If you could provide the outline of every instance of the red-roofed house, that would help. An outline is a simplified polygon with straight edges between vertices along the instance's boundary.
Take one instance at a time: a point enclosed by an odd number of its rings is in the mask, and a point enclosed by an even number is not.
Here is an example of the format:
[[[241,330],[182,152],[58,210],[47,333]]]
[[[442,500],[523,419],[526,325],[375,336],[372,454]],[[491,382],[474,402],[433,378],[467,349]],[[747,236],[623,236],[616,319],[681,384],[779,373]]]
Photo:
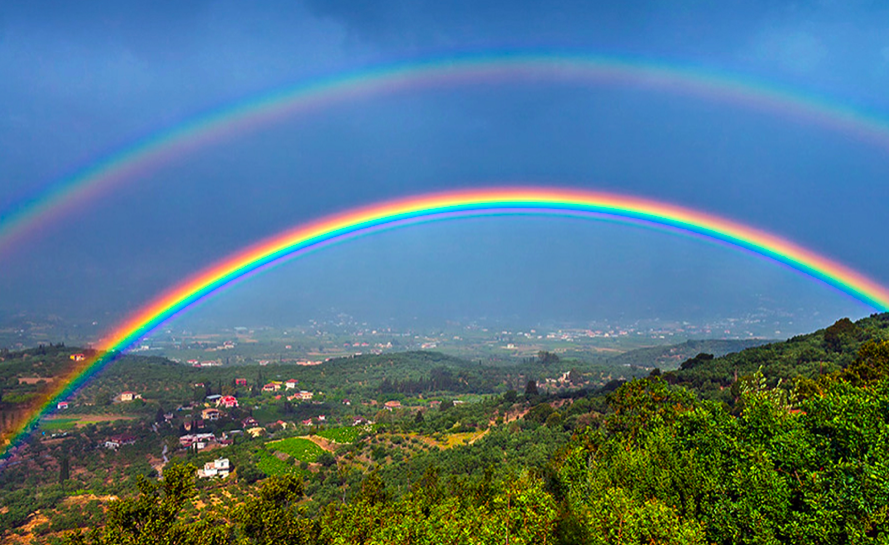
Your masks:
[[[247,386],[247,379],[245,378],[236,378],[235,381],[235,385],[238,386]]]
[[[69,403],[66,401],[62,401],[64,402],[59,402],[57,405],[57,409],[62,410],[70,408],[69,407]]]
[[[109,437],[105,442],[105,447],[111,449],[116,449],[122,446],[134,444],[137,438],[128,434],[122,434]]]
[[[400,401],[395,400],[397,401],[389,401],[384,404],[384,407],[389,410],[392,410],[397,408],[401,408],[402,406],[400,402]]]
[[[216,407],[222,406],[226,408],[238,408],[238,400],[233,396],[223,396],[216,400]]]
[[[141,399],[141,395],[135,392],[129,391],[125,391],[118,395],[120,402],[127,402],[132,401],[136,399]]]
[[[300,382],[296,379],[290,379],[285,382],[285,389],[295,389],[299,383]]]

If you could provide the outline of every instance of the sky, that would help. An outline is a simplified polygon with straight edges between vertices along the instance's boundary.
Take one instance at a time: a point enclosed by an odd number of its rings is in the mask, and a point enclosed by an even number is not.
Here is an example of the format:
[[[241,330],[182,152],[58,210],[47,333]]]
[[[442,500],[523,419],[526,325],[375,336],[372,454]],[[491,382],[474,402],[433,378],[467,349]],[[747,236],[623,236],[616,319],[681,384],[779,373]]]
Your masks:
[[[882,241],[889,225],[889,146],[780,112],[638,86],[561,80],[470,81],[358,97],[274,120],[158,163],[67,212],[52,213],[16,247],[0,256],[0,317],[57,315],[68,320],[112,325],[162,291],[238,249],[295,225],[353,207],[423,192],[500,185],[560,186],[629,194],[697,209],[781,235],[889,285],[889,256]],[[889,115],[889,4],[873,0],[751,1],[643,0],[616,2],[431,1],[147,2],[59,2],[6,0],[0,20],[0,219],[37,200],[68,177],[146,137],[253,96],[329,77],[401,63],[510,52],[594,55],[677,66],[760,82],[860,111],[885,125]],[[341,311],[369,321],[424,321],[506,319],[521,323],[659,318],[697,321],[764,313],[785,331],[804,332],[844,316],[863,317],[873,309],[777,265],[729,248],[639,227],[555,218],[501,218],[442,222],[366,237],[288,263],[228,290],[183,318],[230,324],[295,323]]]

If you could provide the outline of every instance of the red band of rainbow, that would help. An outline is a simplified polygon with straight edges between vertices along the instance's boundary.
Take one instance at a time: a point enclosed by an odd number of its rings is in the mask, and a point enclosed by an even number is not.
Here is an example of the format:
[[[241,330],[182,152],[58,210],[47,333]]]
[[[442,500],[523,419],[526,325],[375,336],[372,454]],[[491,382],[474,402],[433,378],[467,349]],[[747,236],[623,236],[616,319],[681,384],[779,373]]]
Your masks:
[[[109,362],[164,323],[209,296],[238,281],[275,264],[336,243],[386,229],[449,218],[528,214],[604,218],[649,224],[717,241],[783,264],[809,277],[827,284],[880,311],[889,310],[889,290],[851,269],[774,235],[722,218],[668,204],[621,195],[549,188],[505,187],[425,195],[387,202],[348,211],[296,227],[236,253],[179,284],[145,306],[113,330],[102,344],[103,353],[96,359],[85,362],[58,381],[59,386],[46,395],[26,421],[14,430],[12,445],[38,423],[39,419],[98,372]]]

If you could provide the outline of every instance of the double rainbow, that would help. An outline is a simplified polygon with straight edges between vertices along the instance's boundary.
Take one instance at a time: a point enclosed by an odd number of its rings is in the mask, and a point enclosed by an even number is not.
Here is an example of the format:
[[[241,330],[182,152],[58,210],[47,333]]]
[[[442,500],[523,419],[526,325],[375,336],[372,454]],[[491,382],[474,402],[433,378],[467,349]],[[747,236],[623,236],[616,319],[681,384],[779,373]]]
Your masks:
[[[386,202],[327,217],[282,233],[234,254],[201,272],[158,297],[117,327],[102,344],[102,355],[70,371],[44,399],[28,418],[11,432],[13,445],[38,423],[57,403],[75,391],[113,359],[167,321],[225,287],[281,262],[337,243],[387,229],[452,218],[509,215],[546,215],[614,220],[651,225],[720,242],[790,267],[809,277],[827,284],[878,310],[889,310],[889,291],[872,280],[840,264],[774,235],[718,217],[673,205],[621,195],[549,188],[504,187],[480,190],[433,194]]]

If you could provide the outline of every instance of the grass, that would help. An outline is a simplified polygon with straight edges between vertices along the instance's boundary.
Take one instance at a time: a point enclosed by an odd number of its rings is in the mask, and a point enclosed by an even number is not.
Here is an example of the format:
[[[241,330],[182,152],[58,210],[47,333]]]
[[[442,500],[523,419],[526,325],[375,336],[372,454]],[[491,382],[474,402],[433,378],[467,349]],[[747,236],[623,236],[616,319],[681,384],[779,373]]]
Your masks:
[[[362,426],[352,426],[348,427],[340,427],[327,429],[317,432],[317,435],[337,443],[346,444],[355,442],[364,430]]]
[[[78,420],[77,418],[60,418],[42,422],[40,426],[41,429],[47,431],[68,430],[74,428]]]
[[[485,435],[489,431],[486,429],[473,432],[465,432],[450,434],[448,434],[443,446],[446,448],[450,448],[473,442]]]
[[[300,461],[310,462],[315,462],[320,455],[325,451],[313,442],[303,438],[295,437],[272,442],[267,444],[268,449],[282,452],[287,454]]]
[[[265,450],[260,450],[259,453],[260,458],[257,464],[258,469],[269,476],[280,476],[290,474],[297,476],[303,473],[297,466],[287,464]]]

